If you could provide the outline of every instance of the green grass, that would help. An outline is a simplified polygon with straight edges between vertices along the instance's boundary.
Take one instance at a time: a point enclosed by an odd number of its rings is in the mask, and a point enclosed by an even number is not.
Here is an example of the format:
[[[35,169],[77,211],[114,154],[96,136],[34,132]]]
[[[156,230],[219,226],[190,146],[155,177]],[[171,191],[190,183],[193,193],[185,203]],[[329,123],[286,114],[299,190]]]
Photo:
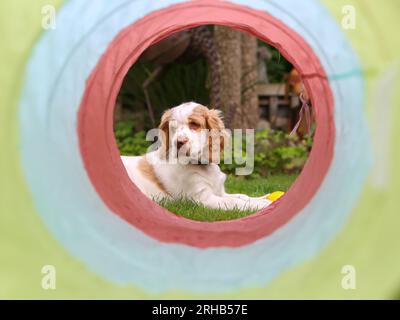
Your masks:
[[[178,215],[190,219],[200,221],[219,221],[236,219],[244,217],[255,212],[251,210],[238,210],[240,209],[228,210],[212,209],[204,207],[204,206],[189,199],[182,198],[178,200],[161,199],[158,202],[161,206]],[[225,186],[227,193],[242,193],[251,196],[261,196],[276,191],[287,191],[288,189],[297,177],[297,174],[281,174],[277,175],[274,175],[267,178],[257,178],[245,179],[241,177],[228,176]]]

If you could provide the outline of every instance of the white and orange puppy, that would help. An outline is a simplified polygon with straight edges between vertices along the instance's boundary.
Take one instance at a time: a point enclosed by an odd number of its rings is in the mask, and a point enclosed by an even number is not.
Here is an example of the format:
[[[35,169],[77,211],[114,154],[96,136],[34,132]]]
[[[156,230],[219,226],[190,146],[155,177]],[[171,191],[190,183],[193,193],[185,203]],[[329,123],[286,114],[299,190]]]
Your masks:
[[[220,169],[217,163],[215,151],[220,152],[223,148],[224,141],[230,136],[226,134],[220,111],[208,108],[202,105],[193,102],[189,102],[167,110],[162,117],[159,128],[162,133],[161,147],[142,156],[131,157],[127,156],[121,157],[130,178],[143,193],[150,198],[155,199],[170,197],[177,199],[184,197],[200,203],[209,208],[232,209],[236,208],[258,210],[267,206],[271,203],[265,196],[257,198],[241,194],[229,194],[225,192],[224,184],[226,176]],[[204,132],[217,133],[219,137],[213,140],[213,134],[204,135]]]

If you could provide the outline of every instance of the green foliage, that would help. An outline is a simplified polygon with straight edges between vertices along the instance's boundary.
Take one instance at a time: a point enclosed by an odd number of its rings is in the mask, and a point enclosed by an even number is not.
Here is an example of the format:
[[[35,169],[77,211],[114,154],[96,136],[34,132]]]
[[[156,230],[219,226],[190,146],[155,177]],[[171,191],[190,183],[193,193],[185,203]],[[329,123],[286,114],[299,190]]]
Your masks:
[[[165,68],[163,72],[148,88],[151,104],[157,119],[159,119],[163,111],[184,102],[193,101],[207,105],[209,104],[208,72],[206,59],[201,58],[191,63],[180,63],[176,62]],[[148,114],[146,107],[145,97],[143,89],[143,84],[155,68],[155,66],[149,63],[143,63],[139,61],[128,71],[121,88],[118,98],[124,108],[130,110],[140,111]],[[151,125],[148,118],[147,124]],[[147,129],[151,129],[148,125]]]
[[[301,171],[307,159],[312,146],[312,137],[301,139],[296,136],[291,137],[287,133],[280,131],[268,130],[256,131],[255,137],[254,160],[254,171],[250,177],[268,176],[272,174],[283,173],[297,173]],[[232,139],[233,151],[233,158],[239,156],[246,157],[246,147],[245,136],[243,136],[241,146]],[[226,174],[235,174],[235,169],[239,166],[236,164],[224,164],[222,160],[220,166]]]
[[[134,123],[131,121],[121,121],[116,124],[115,131],[115,135],[118,147],[120,151],[121,155],[141,155],[147,152],[148,147],[150,146],[152,142],[146,140],[146,132],[142,131],[135,132],[134,127]]]
[[[293,67],[281,54],[277,49],[271,46],[260,40],[258,42],[259,46],[264,46],[268,48],[271,53],[271,59],[266,61],[268,77],[269,82],[274,83],[280,83],[285,81],[285,76],[290,72]]]

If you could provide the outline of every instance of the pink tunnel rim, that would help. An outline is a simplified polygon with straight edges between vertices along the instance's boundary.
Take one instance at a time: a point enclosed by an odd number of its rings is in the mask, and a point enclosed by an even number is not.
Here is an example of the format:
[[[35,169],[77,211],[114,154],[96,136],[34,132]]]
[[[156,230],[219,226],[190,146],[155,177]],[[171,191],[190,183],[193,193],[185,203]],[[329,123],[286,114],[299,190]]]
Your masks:
[[[333,97],[324,71],[317,57],[307,43],[294,31],[267,13],[230,3],[210,0],[199,0],[171,6],[153,12],[124,29],[112,42],[89,77],[78,113],[78,134],[81,154],[87,173],[98,194],[109,208],[128,223],[161,242],[176,243],[202,248],[227,246],[234,247],[246,245],[269,235],[289,221],[309,203],[319,188],[328,170],[333,157],[335,130],[333,112],[334,106]],[[141,192],[130,180],[121,162],[113,131],[113,114],[116,97],[125,75],[143,51],[151,45],[177,31],[205,24],[212,24],[229,26],[252,34],[276,47],[302,74],[313,104],[316,108],[316,117],[317,127],[314,140],[314,145],[303,171],[284,197],[267,208],[253,215],[235,220],[216,222],[198,222],[174,215],[144,196]]]

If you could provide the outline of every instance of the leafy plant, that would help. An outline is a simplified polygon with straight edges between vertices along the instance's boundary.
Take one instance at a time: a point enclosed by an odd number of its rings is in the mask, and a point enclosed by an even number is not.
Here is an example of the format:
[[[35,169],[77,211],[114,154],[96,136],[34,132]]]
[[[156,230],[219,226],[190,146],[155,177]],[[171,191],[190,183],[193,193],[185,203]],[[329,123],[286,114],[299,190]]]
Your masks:
[[[312,146],[312,137],[301,139],[296,136],[290,136],[286,133],[281,131],[268,130],[256,131],[255,137],[254,160],[254,172],[249,178],[262,176],[263,177],[279,173],[297,173],[301,171],[307,159]],[[236,155],[246,157],[246,147],[245,136],[243,136],[242,147],[238,149],[235,145],[241,145],[232,140],[233,149],[233,158]],[[226,174],[234,174],[237,164],[224,164],[222,160],[220,166]]]
[[[140,155],[146,153],[148,148],[152,142],[146,140],[146,135],[145,131],[141,131],[135,132],[134,127],[134,123],[130,121],[121,121],[116,124],[115,133],[118,148],[119,148],[121,155]]]
[[[156,119],[160,118],[163,111],[173,106],[179,105],[184,102],[195,101],[207,105],[209,104],[208,71],[206,60],[203,57],[191,63],[182,63],[176,62],[166,68],[156,81],[152,82],[148,89],[152,107],[154,111]],[[139,111],[148,114],[144,92],[143,85],[146,80],[156,67],[150,63],[143,63],[138,60],[131,68],[125,77],[119,93],[118,100],[120,101],[123,108],[133,111]],[[148,120],[148,130],[151,124]]]
[[[268,76],[268,80],[272,83],[280,83],[285,81],[285,76],[290,72],[293,67],[281,54],[277,49],[260,40],[259,40],[257,45],[267,47],[271,53],[271,58],[266,61],[267,70]]]

